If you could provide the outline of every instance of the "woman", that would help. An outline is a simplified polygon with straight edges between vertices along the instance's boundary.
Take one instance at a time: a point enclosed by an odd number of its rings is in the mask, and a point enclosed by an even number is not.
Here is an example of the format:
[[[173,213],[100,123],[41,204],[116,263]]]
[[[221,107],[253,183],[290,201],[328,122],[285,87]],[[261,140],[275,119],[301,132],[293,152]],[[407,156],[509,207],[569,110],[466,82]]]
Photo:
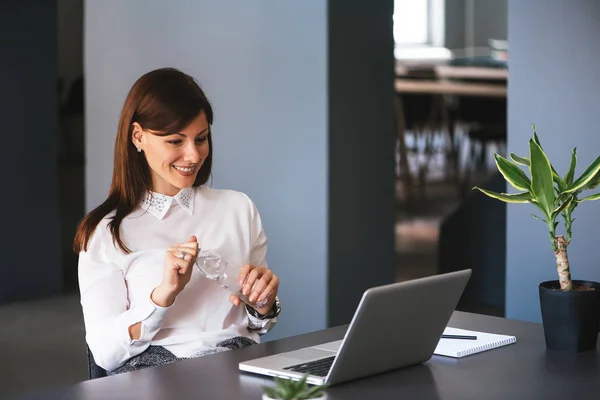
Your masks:
[[[113,176],[108,198],[85,217],[78,228],[74,241],[74,249],[79,255],[79,282],[87,342],[97,364],[112,374],[119,373],[252,344],[274,326],[279,311],[278,292],[279,279],[266,266],[266,239],[258,212],[251,200],[241,192],[213,189],[203,186],[211,175],[212,155],[211,127],[213,120],[212,108],[202,90],[191,77],[175,69],[160,69],[145,74],[131,87],[121,114],[115,146]],[[240,299],[193,269],[199,248],[216,252],[231,263],[243,266],[240,276],[244,293],[255,306],[241,305]]]

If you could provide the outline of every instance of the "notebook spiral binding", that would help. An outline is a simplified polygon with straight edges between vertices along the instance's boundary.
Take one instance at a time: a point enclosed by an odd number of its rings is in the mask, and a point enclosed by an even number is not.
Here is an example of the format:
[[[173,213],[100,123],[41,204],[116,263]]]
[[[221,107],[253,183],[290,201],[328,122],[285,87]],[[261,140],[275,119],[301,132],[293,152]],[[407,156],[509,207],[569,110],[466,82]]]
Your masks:
[[[475,354],[496,348],[504,346],[510,344],[514,342],[514,338],[508,338],[500,340],[494,342],[482,345],[463,351],[458,352],[458,357],[462,357]]]

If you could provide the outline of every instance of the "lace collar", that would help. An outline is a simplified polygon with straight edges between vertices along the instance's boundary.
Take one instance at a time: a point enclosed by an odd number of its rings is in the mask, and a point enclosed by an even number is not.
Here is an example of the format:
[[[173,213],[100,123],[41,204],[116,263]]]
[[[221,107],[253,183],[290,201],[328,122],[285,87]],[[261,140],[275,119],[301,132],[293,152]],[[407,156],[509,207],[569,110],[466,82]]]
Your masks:
[[[147,195],[141,203],[140,207],[149,212],[157,218],[161,220],[171,207],[177,204],[191,215],[194,213],[194,188],[184,188],[179,191],[177,195],[171,196],[149,191]]]

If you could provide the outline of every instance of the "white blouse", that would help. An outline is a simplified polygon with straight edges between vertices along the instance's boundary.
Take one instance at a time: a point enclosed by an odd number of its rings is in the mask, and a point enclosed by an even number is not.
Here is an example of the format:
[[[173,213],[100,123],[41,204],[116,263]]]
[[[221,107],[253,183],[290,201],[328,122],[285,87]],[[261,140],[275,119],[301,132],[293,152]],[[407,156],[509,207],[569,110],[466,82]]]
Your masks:
[[[245,336],[259,343],[260,337],[274,326],[277,318],[261,320],[249,314],[243,305],[235,306],[229,302],[229,293],[215,282],[207,279],[194,267],[190,281],[171,306],[166,309],[157,305],[150,299],[151,291],[162,282],[165,253],[168,247],[187,241],[190,236],[195,235],[202,250],[211,250],[221,254],[225,260],[238,265],[248,264],[266,266],[267,239],[263,230],[259,214],[253,202],[242,192],[199,187],[183,189],[174,197],[151,192],[134,211],[122,221],[121,238],[132,253],[124,254],[113,242],[108,223],[114,212],[105,217],[97,227],[88,244],[88,250],[79,254],[79,282],[87,342],[97,364],[110,372],[132,357],[141,353],[151,345],[162,346],[178,357],[190,357],[195,353],[213,347],[221,341],[236,336]],[[139,340],[130,340],[128,327],[141,321],[141,335]]]

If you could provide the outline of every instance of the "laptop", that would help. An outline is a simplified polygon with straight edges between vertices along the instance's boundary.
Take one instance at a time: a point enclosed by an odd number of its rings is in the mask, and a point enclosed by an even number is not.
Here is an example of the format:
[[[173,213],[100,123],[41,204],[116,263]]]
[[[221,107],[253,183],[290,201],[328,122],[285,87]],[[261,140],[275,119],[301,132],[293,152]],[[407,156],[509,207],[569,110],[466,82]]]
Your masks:
[[[239,370],[247,372],[297,380],[306,375],[308,384],[318,385],[326,383],[332,385],[424,362],[430,359],[471,275],[471,269],[448,273],[392,284],[371,288],[365,291],[343,339],[297,350],[254,359],[239,363]]]

